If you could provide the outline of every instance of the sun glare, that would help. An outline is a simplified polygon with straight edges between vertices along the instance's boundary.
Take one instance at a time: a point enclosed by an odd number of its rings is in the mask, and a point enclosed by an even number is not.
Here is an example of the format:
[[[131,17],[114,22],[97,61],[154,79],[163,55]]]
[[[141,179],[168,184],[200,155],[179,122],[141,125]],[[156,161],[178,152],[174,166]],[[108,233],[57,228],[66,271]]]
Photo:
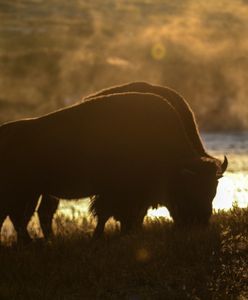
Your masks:
[[[232,208],[233,204],[234,204],[240,207],[247,207],[248,203],[247,193],[248,191],[248,184],[247,186],[248,179],[248,175],[243,173],[244,172],[238,172],[236,173],[227,173],[226,176],[221,179],[218,188],[217,194],[214,200],[213,204],[213,208],[217,210],[220,209],[224,209],[226,210]]]
[[[159,207],[156,209],[149,209],[147,213],[147,216],[151,218],[164,217],[170,218],[170,215],[168,210],[164,207]]]
[[[215,199],[214,197],[213,205],[213,209],[216,210],[220,210],[218,209],[224,210],[222,209],[226,210],[232,208],[234,196],[234,185],[232,181],[229,177],[224,177],[219,180],[220,181],[217,189],[217,193]]]

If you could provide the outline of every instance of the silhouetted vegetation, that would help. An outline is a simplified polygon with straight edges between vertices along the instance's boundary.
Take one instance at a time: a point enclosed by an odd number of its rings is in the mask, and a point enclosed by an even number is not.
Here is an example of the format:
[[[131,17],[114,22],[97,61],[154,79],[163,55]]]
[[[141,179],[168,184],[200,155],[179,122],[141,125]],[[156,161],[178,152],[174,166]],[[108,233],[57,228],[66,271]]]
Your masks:
[[[0,74],[1,106],[0,121],[4,121],[21,117],[35,116],[71,103],[92,92],[112,85],[134,80],[144,80],[173,87],[185,96],[192,106],[200,123],[200,127],[206,130],[248,129],[247,88],[247,27],[248,7],[246,1],[232,2],[227,0],[202,2],[193,0],[183,1],[138,0],[132,1],[99,1],[75,1],[69,2],[56,0],[46,1],[13,1],[1,0],[0,7],[1,30],[0,35]]]
[[[229,213],[221,212],[213,216],[210,227],[204,230],[196,229],[189,231],[177,230],[173,227],[171,222],[160,219],[153,221],[148,221],[141,232],[125,237],[121,237],[110,228],[104,240],[92,241],[86,229],[91,227],[84,222],[80,228],[77,223],[61,217],[56,219],[54,225],[59,227],[59,232],[53,240],[42,243],[37,242],[27,246],[19,246],[15,248],[0,248],[0,299],[7,299],[110,299],[231,299],[246,299],[248,295],[247,277],[248,263],[248,209],[233,208]]]

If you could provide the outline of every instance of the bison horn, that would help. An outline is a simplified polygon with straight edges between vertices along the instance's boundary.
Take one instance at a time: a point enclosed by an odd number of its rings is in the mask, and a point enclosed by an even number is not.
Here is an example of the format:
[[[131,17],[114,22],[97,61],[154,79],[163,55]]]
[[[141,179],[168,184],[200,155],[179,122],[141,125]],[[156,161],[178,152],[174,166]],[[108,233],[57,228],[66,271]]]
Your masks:
[[[226,170],[228,165],[228,161],[226,156],[224,156],[224,160],[221,166],[222,175]]]

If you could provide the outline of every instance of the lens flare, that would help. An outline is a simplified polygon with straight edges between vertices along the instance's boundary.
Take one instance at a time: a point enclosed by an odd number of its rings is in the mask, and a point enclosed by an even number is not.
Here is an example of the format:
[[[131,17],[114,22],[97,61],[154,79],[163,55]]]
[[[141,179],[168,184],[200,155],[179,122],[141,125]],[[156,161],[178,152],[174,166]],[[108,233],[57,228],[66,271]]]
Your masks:
[[[142,263],[149,261],[151,256],[149,251],[145,248],[141,248],[137,249],[137,250],[135,254],[136,260],[140,262],[144,262]]]
[[[158,60],[163,60],[166,55],[166,51],[165,46],[161,43],[158,43],[154,44],[151,50],[151,54],[153,58],[153,59]]]

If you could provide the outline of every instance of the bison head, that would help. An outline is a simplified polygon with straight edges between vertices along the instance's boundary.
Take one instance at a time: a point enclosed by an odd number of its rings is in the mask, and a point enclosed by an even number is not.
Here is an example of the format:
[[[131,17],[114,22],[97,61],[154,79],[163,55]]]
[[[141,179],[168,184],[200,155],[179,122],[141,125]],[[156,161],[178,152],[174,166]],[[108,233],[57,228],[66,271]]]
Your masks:
[[[216,194],[218,183],[218,179],[221,178],[227,167],[228,163],[226,156],[222,164],[217,160],[210,158],[202,158],[188,164],[175,175],[169,187],[169,200],[167,206],[176,225],[194,225],[192,224],[204,225],[208,224],[212,211],[212,202]]]

